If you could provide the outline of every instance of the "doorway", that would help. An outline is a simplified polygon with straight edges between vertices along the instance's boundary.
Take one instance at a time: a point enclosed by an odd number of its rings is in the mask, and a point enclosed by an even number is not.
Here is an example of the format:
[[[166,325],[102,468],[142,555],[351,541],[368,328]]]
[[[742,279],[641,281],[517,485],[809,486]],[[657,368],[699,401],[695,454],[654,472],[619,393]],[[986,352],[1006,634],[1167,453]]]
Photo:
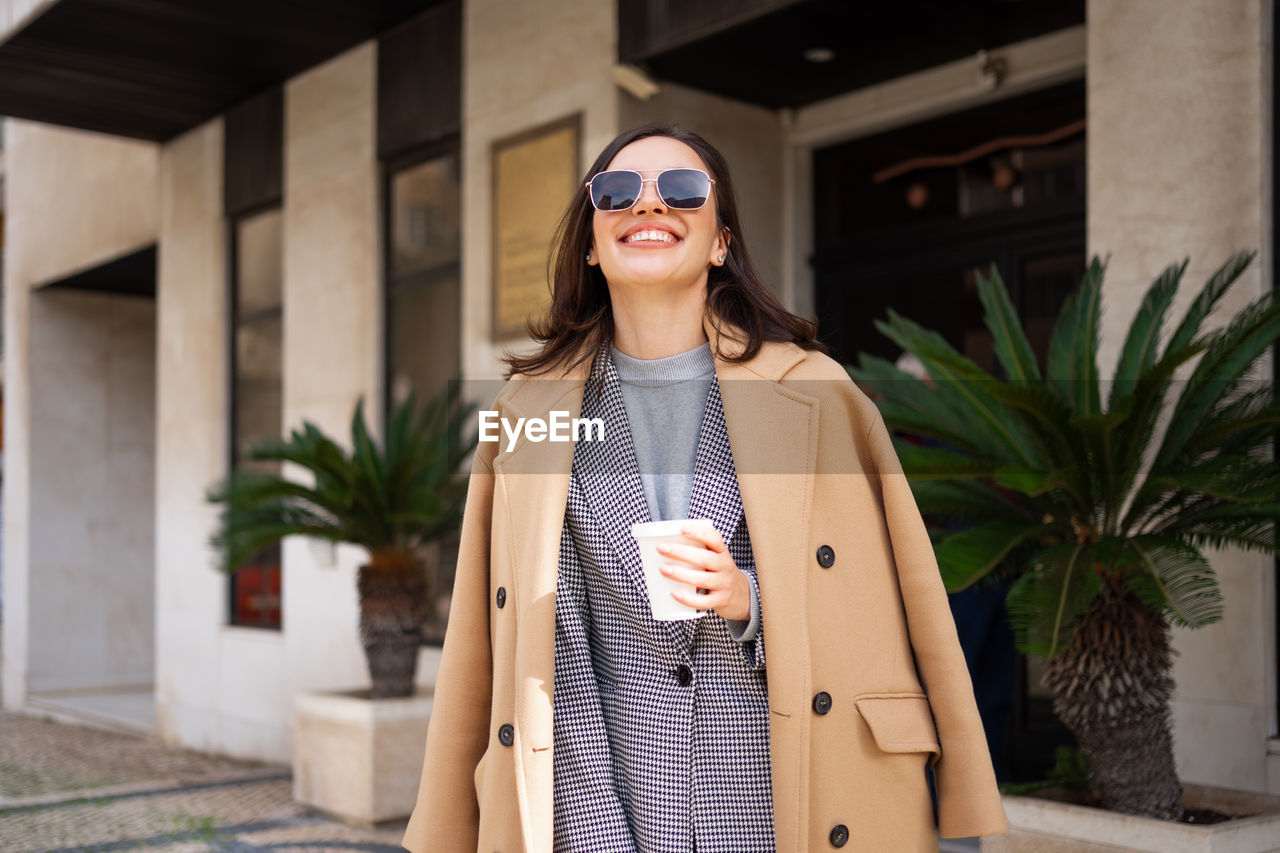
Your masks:
[[[30,423],[29,465],[27,707],[53,715],[124,730],[154,731],[155,493],[156,357],[155,246],[150,246],[33,291],[30,302]]]

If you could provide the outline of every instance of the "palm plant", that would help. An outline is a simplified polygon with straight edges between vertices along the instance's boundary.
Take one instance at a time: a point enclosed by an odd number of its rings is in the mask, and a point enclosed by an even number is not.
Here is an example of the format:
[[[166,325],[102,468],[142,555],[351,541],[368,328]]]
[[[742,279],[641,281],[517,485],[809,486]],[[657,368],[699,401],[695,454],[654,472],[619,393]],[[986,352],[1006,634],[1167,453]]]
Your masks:
[[[461,463],[477,444],[474,434],[468,442],[465,425],[475,407],[461,402],[453,382],[418,412],[413,394],[395,410],[387,425],[385,444],[380,445],[370,436],[361,399],[352,417],[350,453],[308,420],[286,438],[268,439],[254,445],[249,456],[257,462],[290,463],[309,473],[310,485],[269,471],[241,468],[208,490],[207,500],[223,505],[218,528],[211,538],[223,571],[234,572],[256,554],[292,534],[357,545],[367,550],[369,562],[359,568],[360,633],[372,680],[373,699],[412,696],[421,632],[431,600],[427,575],[418,550],[421,545],[444,538],[460,526],[467,484],[458,474]]]
[[[933,446],[897,445],[921,511],[931,520],[940,569],[949,591],[961,590],[996,570],[1014,579],[1006,601],[1020,650],[1046,660],[1045,679],[1057,714],[1076,737],[1090,765],[1092,787],[1103,807],[1173,820],[1182,816],[1181,791],[1173,761],[1169,703],[1172,692],[1170,626],[1197,628],[1220,620],[1222,596],[1203,549],[1229,545],[1275,553],[1275,522],[1280,513],[1280,470],[1269,460],[1280,409],[1271,382],[1255,378],[1259,361],[1280,335],[1280,302],[1270,291],[1245,307],[1215,332],[1200,328],[1255,255],[1239,252],[1213,273],[1169,337],[1161,330],[1188,262],[1168,266],[1150,286],[1127,334],[1109,390],[1096,367],[1104,265],[1095,258],[1057,320],[1042,373],[998,273],[979,277],[979,293],[1004,378],[994,378],[936,334],[891,311],[879,330],[923,362],[933,386],[865,353],[850,374],[880,397],[879,408],[891,429],[932,439]],[[1187,378],[1174,378],[1179,369],[1198,357]]]

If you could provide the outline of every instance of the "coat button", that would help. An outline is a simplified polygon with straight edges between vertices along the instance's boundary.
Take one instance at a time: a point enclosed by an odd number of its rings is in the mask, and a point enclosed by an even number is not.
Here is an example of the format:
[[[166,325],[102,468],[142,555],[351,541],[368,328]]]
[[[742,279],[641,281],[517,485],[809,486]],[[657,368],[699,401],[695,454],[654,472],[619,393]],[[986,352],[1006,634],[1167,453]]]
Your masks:
[[[505,724],[500,727],[498,734],[499,742],[504,746],[508,747],[512,745],[514,738],[514,727],[510,724]]]
[[[835,558],[834,550],[829,545],[823,545],[818,548],[816,556],[819,565],[825,568],[829,568],[834,564]]]
[[[682,686],[688,686],[691,682],[693,677],[691,669],[685,665],[680,665],[677,669],[675,673],[678,683]]]
[[[845,846],[849,838],[849,834],[847,826],[843,825],[837,825],[831,830],[829,838],[833,847],[839,848]]]
[[[820,715],[825,715],[830,711],[832,704],[832,698],[828,692],[818,692],[814,698],[813,703],[813,708],[816,713]]]
[[[504,587],[499,587],[496,593],[496,606],[500,609],[504,607],[506,601],[507,595]]]

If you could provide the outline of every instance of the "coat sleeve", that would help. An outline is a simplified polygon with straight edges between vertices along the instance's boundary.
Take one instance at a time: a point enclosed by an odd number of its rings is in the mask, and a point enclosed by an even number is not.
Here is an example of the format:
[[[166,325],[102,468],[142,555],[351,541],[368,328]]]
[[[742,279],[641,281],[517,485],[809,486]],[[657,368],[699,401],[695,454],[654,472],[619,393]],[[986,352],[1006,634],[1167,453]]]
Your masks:
[[[448,623],[435,689],[418,797],[401,844],[412,853],[476,849],[479,829],[479,809],[473,775],[487,747],[492,691],[492,654],[489,620],[489,581],[491,520],[494,489],[492,463],[498,444],[480,443],[473,460]]]
[[[934,767],[938,796],[938,819],[940,835],[948,838],[998,834],[1008,828],[971,682],[931,542],[884,423],[877,416],[867,436],[873,463],[876,468],[916,665],[932,710],[942,752]]]

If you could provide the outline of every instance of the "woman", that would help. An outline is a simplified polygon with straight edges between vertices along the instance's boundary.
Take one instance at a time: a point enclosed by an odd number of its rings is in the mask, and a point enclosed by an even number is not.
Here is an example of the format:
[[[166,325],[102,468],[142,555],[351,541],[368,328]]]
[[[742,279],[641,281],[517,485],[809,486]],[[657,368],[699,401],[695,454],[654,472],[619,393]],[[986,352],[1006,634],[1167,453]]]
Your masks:
[[[670,125],[650,125],[621,134],[601,152],[562,221],[553,258],[554,304],[536,333],[544,346],[529,358],[509,358],[514,375],[493,406],[510,423],[563,411],[604,421],[603,442],[482,444],[473,466],[449,625],[438,680],[418,801],[403,842],[414,853],[442,850],[627,850],[648,851],[937,850],[936,837],[996,833],[1007,828],[971,687],[927,535],[877,411],[814,340],[812,325],[785,311],[759,282],[747,253],[724,158],[701,137]],[[650,618],[630,523],[658,516],[711,518],[716,533],[686,532],[696,544],[672,547],[665,573],[689,586],[677,599],[710,612],[699,620],[661,624]],[[937,826],[924,773],[930,763],[938,789]],[[706,387],[701,412],[688,392]],[[644,375],[673,387],[645,387]]]

